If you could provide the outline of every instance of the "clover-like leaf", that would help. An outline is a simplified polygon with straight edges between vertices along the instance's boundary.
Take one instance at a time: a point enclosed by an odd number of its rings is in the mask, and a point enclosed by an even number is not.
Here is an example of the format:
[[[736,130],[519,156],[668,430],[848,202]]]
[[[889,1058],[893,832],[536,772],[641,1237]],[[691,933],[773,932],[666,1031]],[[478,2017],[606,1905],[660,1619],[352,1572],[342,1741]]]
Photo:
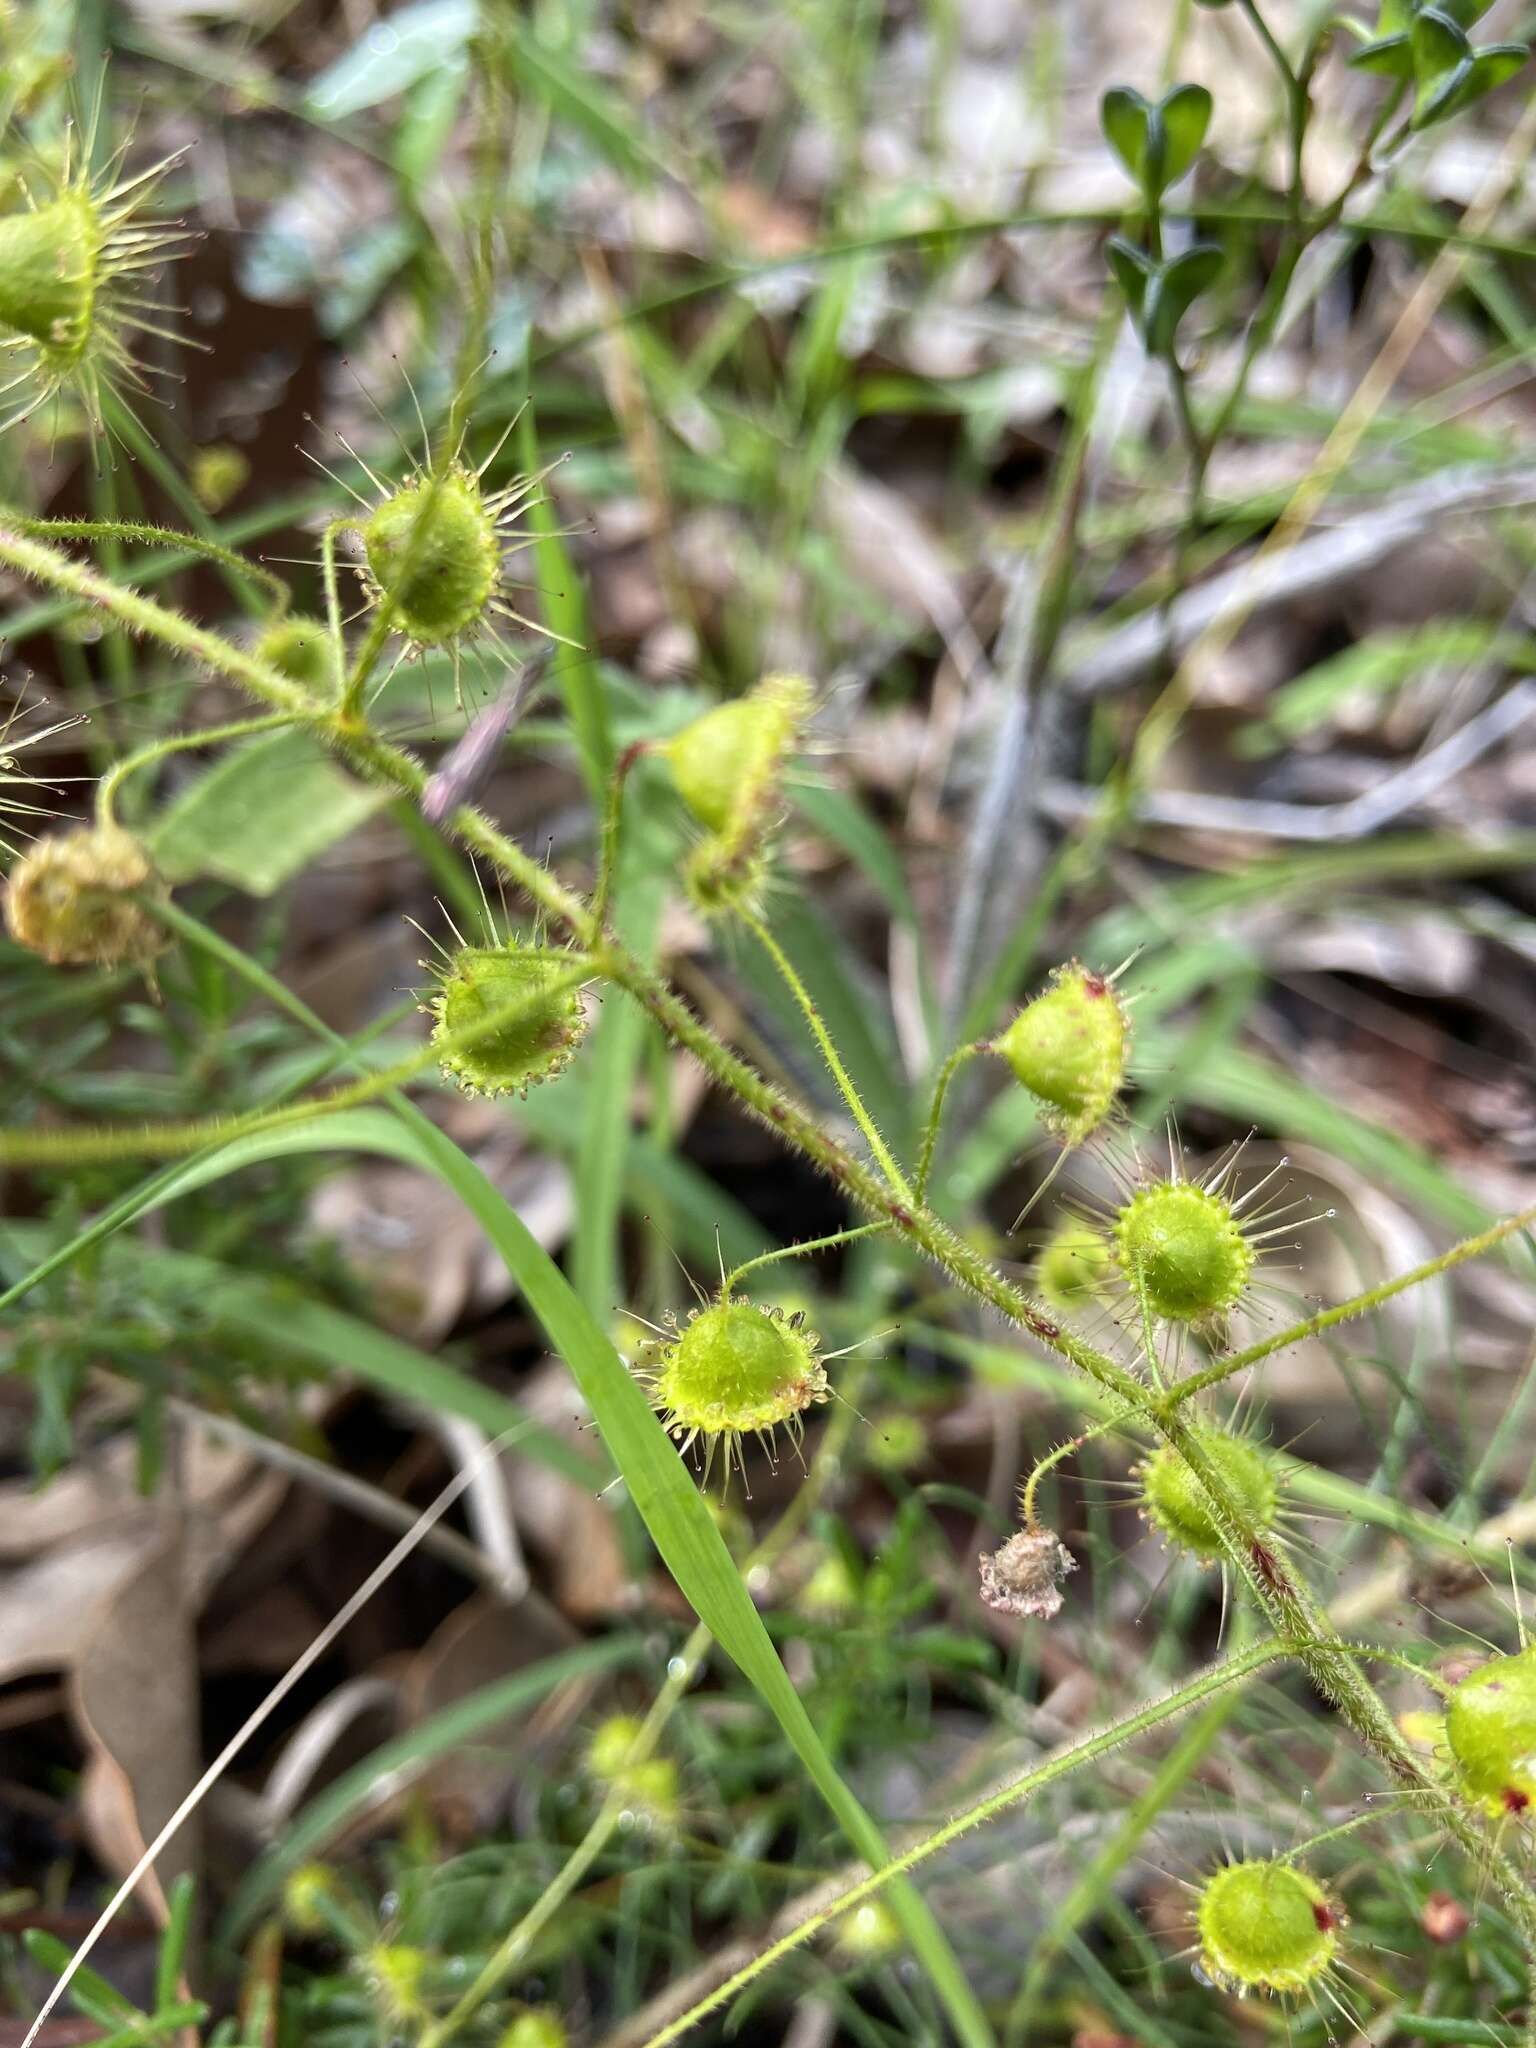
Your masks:
[[[1133,180],[1142,182],[1148,132],[1152,109],[1145,97],[1133,87],[1117,86],[1106,90],[1101,103],[1101,125],[1106,138]]]
[[[1106,137],[1128,173],[1153,200],[1187,171],[1203,143],[1212,113],[1212,98],[1206,88],[1189,82],[1175,86],[1155,104],[1131,87],[1117,86],[1106,92],[1101,103],[1101,124]]]
[[[1530,54],[1527,46],[1516,42],[1484,46],[1420,90],[1411,124],[1417,130],[1453,116],[1502,85],[1522,69]]]
[[[1147,349],[1154,355],[1171,356],[1179,326],[1195,300],[1214,284],[1225,265],[1224,251],[1216,244],[1198,243],[1161,265],[1158,273],[1150,282],[1142,305],[1142,323]]]
[[[1153,111],[1160,116],[1165,136],[1161,183],[1165,186],[1175,183],[1190,167],[1204,142],[1213,110],[1212,96],[1204,86],[1184,82],[1172,88]]]
[[[1143,308],[1149,286],[1158,273],[1159,266],[1141,249],[1121,236],[1114,236],[1106,244],[1106,258],[1133,319],[1139,327]]]

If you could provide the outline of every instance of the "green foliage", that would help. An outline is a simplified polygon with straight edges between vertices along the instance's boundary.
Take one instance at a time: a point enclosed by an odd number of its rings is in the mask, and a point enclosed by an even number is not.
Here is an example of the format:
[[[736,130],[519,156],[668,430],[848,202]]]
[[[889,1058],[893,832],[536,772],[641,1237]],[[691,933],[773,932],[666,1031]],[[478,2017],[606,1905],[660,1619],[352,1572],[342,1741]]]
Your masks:
[[[1360,2030],[1498,2029],[1526,1998],[1536,1927],[1522,1856],[1534,1779],[1531,1650],[1450,1680],[1439,1751],[1374,1666],[1417,1686],[1448,1631],[1398,1634],[1411,1577],[1357,1572],[1332,1609],[1329,1573],[1383,1530],[1441,1557],[1529,1528],[1516,1459],[1526,1388],[1483,1445],[1438,1443],[1446,1276],[1483,1254],[1529,1273],[1528,1215],[1485,1228],[1484,1195],[1274,1028],[1248,1029],[1275,966],[1256,909],[1336,910],[1530,861],[1529,844],[1426,834],[1219,870],[1223,854],[1147,833],[1219,625],[1182,661],[1184,597],[1207,568],[1284,550],[1341,470],[1364,496],[1448,460],[1454,431],[1358,397],[1294,499],[1232,483],[1231,443],[1306,445],[1316,408],[1252,396],[1251,375],[1334,249],[1393,233],[1411,250],[1457,231],[1392,184],[1414,132],[1466,114],[1526,61],[1525,44],[1472,42],[1480,5],[1387,0],[1351,61],[1384,81],[1332,193],[1307,158],[1332,22],[1299,22],[1291,51],[1249,0],[1225,23],[1271,79],[1283,188],[1261,189],[1270,131],[1192,180],[1215,110],[1204,85],[1103,93],[1103,136],[1134,187],[1122,234],[1031,206],[990,222],[860,183],[864,78],[882,20],[797,9],[773,55],[841,170],[819,221],[775,217],[749,263],[594,240],[555,327],[537,303],[569,194],[683,194],[729,252],[744,159],[702,126],[681,146],[648,105],[694,64],[714,93],[749,47],[726,16],[644,54],[627,18],[595,64],[585,17],[420,0],[380,19],[294,93],[221,73],[230,100],[362,151],[387,203],[345,249],[294,251],[278,205],[251,241],[244,287],[309,291],[316,324],[377,367],[386,342],[411,364],[373,406],[394,439],[343,478],[226,516],[261,474],[139,429],[113,389],[136,380],[137,271],[182,243],[103,134],[74,168],[61,65],[22,38],[0,100],[37,166],[0,165],[0,302],[24,414],[46,395],[71,456],[100,416],[131,456],[97,473],[89,516],[52,516],[53,461],[6,468],[0,568],[38,595],[18,620],[90,713],[98,815],[10,850],[1,1158],[26,1218],[0,1237],[6,1360],[29,1400],[18,1465],[56,1475],[102,1425],[136,1429],[142,1488],[164,1482],[177,1407],[234,1411],[252,1434],[302,1438],[317,1379],[505,1437],[566,1512],[561,1543],[612,1542],[595,1625],[351,1759],[289,1817],[229,1902],[207,1968],[240,2023],[189,2000],[191,1888],[178,1886],[142,2007],[36,1927],[0,1967],[71,1973],[72,2004],[113,2043],[254,2037],[274,2048],[541,2048],[637,2024],[656,2048],[717,2012],[767,2038],[803,1993],[853,2042],[1017,2042],[1123,2030],[1164,2048],[1218,2037],[1225,1991],[1327,1996],[1347,1957],[1334,1838],[1371,1831],[1347,1893],[1402,1982],[1360,1989]],[[1077,233],[1158,364],[1149,435],[1122,447],[1096,413],[1121,318],[1114,298],[1044,364],[1050,405],[1022,436],[1006,363],[975,375],[860,364],[865,300],[919,312],[976,244],[1000,231]],[[516,1328],[563,1366],[592,1434],[561,1434],[471,1317],[439,1357],[304,1224],[313,1183],[347,1157],[425,1177],[502,1260]],[[1293,1321],[1259,1290],[1267,1217],[1236,1155],[1201,1181],[1154,1134],[1170,1116],[1294,1137],[1473,1236]],[[993,624],[971,595],[972,516],[1027,437],[1057,468],[1009,539],[1031,572],[992,656],[1028,742],[989,761],[965,831],[925,769],[838,787],[845,672],[868,688],[857,738],[945,723],[930,672]],[[335,934],[325,891],[351,886],[369,978],[385,870],[425,915],[432,890],[485,936],[446,955],[423,1027],[408,996],[345,1037],[296,993]],[[1216,772],[1316,733],[1352,693],[1400,691],[1432,660],[1529,667],[1523,636],[1470,615],[1303,654]],[[1342,1359],[1380,1463],[1355,1475],[1263,1448],[1223,1389],[1350,1322]],[[667,632],[697,658],[685,685],[591,652],[612,608],[585,590],[641,507]],[[938,539],[859,497],[861,451],[902,411],[941,422],[956,451]],[[428,1796],[359,1847],[380,1784],[406,1794],[460,1749],[515,1743],[516,1807],[449,1839]],[[1076,633],[1129,616],[1159,647],[1119,702],[1062,717]],[[1076,1468],[1123,1483],[1156,1537],[1220,1571],[1228,1659],[1201,1668],[1213,1573],[1155,1575]],[[1187,1869],[1202,1984],[1126,1904],[1134,1859]],[[1459,312],[1525,337],[1491,214],[1458,259]],[[522,1150],[575,1218],[563,1267],[495,1178]],[[993,1829],[1009,1902],[989,1923],[987,1886],[909,1879],[973,1829]],[[1100,960],[1143,948],[1136,1042],[1115,980],[1068,958],[1039,983],[1044,943]],[[1219,1819],[1286,1850],[1216,1867],[1195,1786],[1218,1785]],[[1062,1674],[1095,1723],[1041,1758],[1038,1707]],[[1315,1551],[1282,1537],[1281,1484],[1347,1518]],[[1041,1849],[1083,1864],[1022,1965],[1019,1902],[1057,1893]],[[512,701],[526,632],[558,647],[549,701]],[[1425,1865],[1489,1904],[1443,1943]],[[101,75],[112,20],[86,9],[72,25],[82,83]],[[319,556],[275,570],[243,551],[298,522]],[[476,809],[428,798],[432,749],[447,739]],[[42,788],[0,730],[7,823]],[[1398,1296],[1442,1284],[1411,1344],[1385,1318]],[[1028,1216],[1064,1170],[1078,1194],[1004,1236],[1020,1178]],[[713,1451],[764,1494],[704,1495]],[[669,1246],[712,1290],[682,1315]],[[1314,1796],[1349,1817],[1293,1848]],[[775,669],[781,646],[816,650],[815,683]],[[970,1375],[1006,1389],[1013,1451]],[[1529,951],[1518,904],[1478,908]],[[941,78],[955,27],[928,21]],[[197,65],[235,61],[199,28]],[[136,517],[163,499],[189,530]]]

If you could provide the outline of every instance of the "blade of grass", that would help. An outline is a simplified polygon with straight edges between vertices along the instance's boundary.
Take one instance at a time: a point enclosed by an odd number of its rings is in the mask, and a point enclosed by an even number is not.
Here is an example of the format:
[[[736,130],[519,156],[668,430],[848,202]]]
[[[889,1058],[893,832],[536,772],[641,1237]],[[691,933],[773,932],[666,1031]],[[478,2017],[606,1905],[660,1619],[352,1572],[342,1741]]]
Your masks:
[[[189,1161],[159,1183],[144,1206],[157,1208],[191,1190],[273,1157],[340,1149],[370,1151],[415,1164],[439,1177],[480,1223],[577,1383],[662,1559],[696,1614],[764,1700],[852,1847],[875,1868],[889,1856],[880,1831],[838,1772],[771,1642],[710,1512],[642,1389],[559,1269],[479,1167],[407,1101],[399,1101],[394,1117],[383,1111],[346,1112],[237,1140],[216,1154]],[[992,2048],[992,2032],[952,1950],[921,1896],[903,1880],[892,1889],[892,1907],[966,2048]]]

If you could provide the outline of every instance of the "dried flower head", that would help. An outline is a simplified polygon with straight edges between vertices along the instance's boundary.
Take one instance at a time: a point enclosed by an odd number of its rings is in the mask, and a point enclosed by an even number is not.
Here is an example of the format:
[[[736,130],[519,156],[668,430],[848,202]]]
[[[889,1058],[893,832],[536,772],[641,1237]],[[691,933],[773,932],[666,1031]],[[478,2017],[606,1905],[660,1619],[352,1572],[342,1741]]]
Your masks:
[[[81,827],[40,841],[12,869],[5,889],[5,921],[14,940],[54,964],[148,965],[169,943],[163,929],[136,900],[138,893],[154,887],[152,865],[139,841],[113,824]]]
[[[980,1592],[985,1605],[1007,1614],[1047,1620],[1058,1614],[1063,1602],[1059,1581],[1076,1567],[1076,1561],[1053,1529],[1037,1528],[1018,1531],[996,1552],[982,1557],[980,1565]]]

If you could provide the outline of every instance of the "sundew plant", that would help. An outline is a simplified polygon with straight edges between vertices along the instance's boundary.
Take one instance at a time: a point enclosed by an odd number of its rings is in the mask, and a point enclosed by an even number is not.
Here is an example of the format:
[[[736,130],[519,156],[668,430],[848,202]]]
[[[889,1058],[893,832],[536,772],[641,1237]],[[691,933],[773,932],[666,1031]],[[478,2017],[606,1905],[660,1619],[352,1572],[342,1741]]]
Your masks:
[[[1255,0],[1144,11],[807,4],[761,12],[417,0],[397,9],[103,7],[0,7],[0,566],[7,609],[1,745],[5,1454],[16,1514],[79,1498],[68,1554],[17,1527],[6,1711],[40,1842],[10,1846],[2,1979],[25,2048],[73,2013],[103,2042],[652,2048],[677,2039],[991,2045],[1341,2040],[1536,2043],[1536,1685],[1529,1137],[1531,915],[1518,741],[1531,687],[1529,386],[1535,119],[1521,12],[1384,0],[1375,18]],[[209,1440],[277,1491],[239,1530],[197,1490]],[[108,1468],[159,1546],[99,1581]],[[83,1629],[32,1620],[40,1570]],[[436,1235],[380,1219],[404,1184]]]

